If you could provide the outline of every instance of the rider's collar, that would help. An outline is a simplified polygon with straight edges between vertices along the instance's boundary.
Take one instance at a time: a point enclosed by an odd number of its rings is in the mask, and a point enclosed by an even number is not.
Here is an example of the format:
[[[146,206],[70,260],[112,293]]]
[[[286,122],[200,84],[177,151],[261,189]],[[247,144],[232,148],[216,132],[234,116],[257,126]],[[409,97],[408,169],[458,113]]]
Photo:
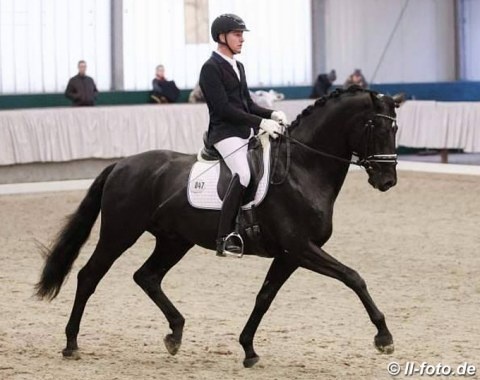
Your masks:
[[[216,50],[213,52],[217,54],[224,59],[232,65],[236,65],[237,62],[235,58],[232,58],[222,53],[217,50]]]
[[[236,59],[235,58],[231,58],[228,56],[218,51],[214,51],[214,53],[218,54],[218,55],[229,63],[233,69],[237,76],[240,81],[240,73],[238,68]]]

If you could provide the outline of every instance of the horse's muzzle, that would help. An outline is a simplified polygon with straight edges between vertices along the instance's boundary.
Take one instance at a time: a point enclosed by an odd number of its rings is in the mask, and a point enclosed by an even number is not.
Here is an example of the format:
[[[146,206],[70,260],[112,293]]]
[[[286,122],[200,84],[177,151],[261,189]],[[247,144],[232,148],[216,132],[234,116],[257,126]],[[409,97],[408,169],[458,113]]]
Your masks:
[[[397,181],[394,179],[387,181],[386,182],[382,184],[377,187],[380,191],[384,192],[390,189],[390,188],[395,186]]]

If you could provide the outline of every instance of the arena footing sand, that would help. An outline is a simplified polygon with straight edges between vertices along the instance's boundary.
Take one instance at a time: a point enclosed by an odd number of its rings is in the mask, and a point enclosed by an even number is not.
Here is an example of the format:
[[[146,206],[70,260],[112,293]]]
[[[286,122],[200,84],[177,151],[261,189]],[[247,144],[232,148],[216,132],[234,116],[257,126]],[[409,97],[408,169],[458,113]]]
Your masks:
[[[196,247],[166,277],[163,288],[186,318],[183,346],[175,357],[168,356],[161,339],[169,331],[166,319],[133,281],[132,275],[144,262],[153,248],[154,239],[146,234],[116,262],[88,303],[79,335],[81,360],[64,360],[61,353],[65,343],[64,330],[73,301],[78,271],[91,255],[98,235],[98,223],[57,299],[50,303],[37,301],[32,295],[43,262],[37,244],[47,244],[55,235],[67,215],[74,211],[86,191],[72,191],[0,196],[0,282],[1,286],[0,353],[0,379],[214,379],[392,379],[387,370],[388,362],[395,361],[404,366],[408,362],[450,365],[454,368],[465,362],[480,367],[480,331],[478,321],[480,306],[480,195],[480,177],[475,176],[399,171],[399,185],[386,193],[379,193],[367,184],[365,172],[352,171],[336,204],[333,236],[325,248],[334,256],[358,271],[366,280],[372,296],[385,315],[394,338],[396,351],[390,356],[379,354],[373,347],[374,328],[358,298],[340,282],[303,270],[297,271],[282,289],[260,326],[255,342],[261,361],[252,369],[242,368],[243,353],[237,339],[251,311],[271,260],[252,257],[239,259],[217,258],[213,252]],[[412,378],[400,374],[399,379]]]

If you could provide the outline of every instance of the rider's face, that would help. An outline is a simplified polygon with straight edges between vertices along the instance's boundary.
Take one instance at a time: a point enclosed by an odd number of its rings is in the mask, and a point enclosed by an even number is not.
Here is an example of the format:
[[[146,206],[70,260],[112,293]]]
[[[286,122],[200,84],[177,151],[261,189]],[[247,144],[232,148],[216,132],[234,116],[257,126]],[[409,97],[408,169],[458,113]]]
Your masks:
[[[240,54],[244,40],[243,33],[243,31],[230,31],[226,36],[227,42],[229,46],[235,54]]]

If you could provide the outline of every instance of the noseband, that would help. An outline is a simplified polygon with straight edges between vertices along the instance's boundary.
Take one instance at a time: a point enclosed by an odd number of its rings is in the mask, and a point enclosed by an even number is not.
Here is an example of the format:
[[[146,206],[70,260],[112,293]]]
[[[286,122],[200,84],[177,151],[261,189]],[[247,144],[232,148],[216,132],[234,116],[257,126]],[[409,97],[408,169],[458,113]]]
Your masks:
[[[397,154],[368,154],[373,149],[374,143],[374,137],[373,132],[375,128],[375,124],[373,118],[368,120],[365,124],[366,132],[366,144],[365,155],[366,157],[357,161],[359,165],[363,167],[367,170],[372,169],[372,163],[378,163],[397,164]],[[374,117],[386,119],[392,121],[391,128],[395,128],[397,124],[396,123],[396,118],[388,115],[376,113]]]

